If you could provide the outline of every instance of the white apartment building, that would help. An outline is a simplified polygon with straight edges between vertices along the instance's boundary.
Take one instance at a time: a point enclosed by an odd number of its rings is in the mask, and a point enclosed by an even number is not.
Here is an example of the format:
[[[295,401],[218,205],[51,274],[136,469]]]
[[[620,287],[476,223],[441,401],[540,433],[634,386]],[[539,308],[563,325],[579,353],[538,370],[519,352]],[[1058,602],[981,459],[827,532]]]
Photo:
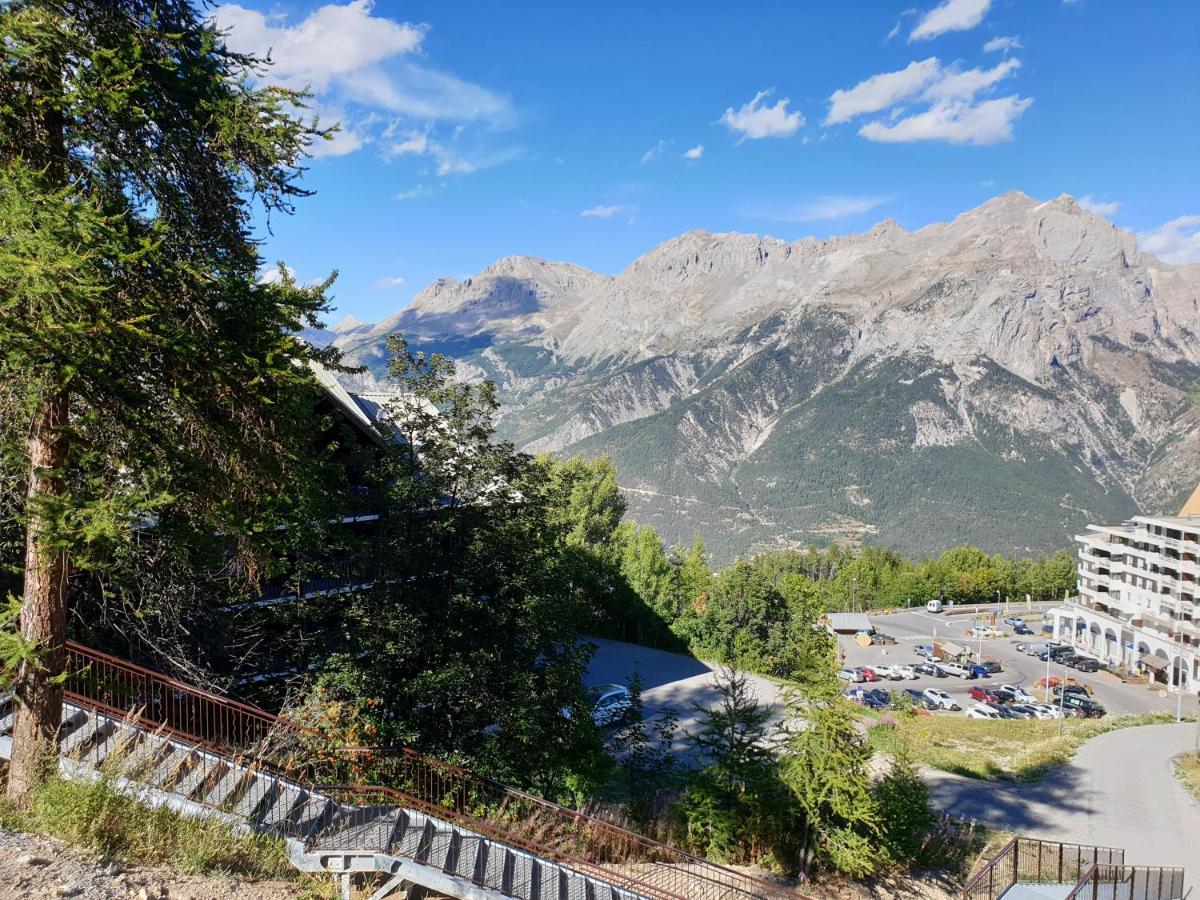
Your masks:
[[[1158,681],[1193,692],[1200,688],[1200,487],[1177,516],[1138,516],[1116,527],[1089,525],[1087,533],[1078,535],[1078,596],[1052,612],[1055,638],[1076,645],[1095,656],[1132,670],[1145,672]]]

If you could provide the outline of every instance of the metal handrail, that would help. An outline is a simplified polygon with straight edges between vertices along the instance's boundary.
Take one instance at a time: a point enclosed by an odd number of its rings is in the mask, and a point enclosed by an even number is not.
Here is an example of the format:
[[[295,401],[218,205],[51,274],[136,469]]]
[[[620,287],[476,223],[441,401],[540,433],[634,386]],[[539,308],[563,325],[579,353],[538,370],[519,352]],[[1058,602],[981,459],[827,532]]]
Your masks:
[[[1074,884],[1085,870],[1084,866],[1121,866],[1125,851],[1114,848],[1056,842],[1013,836],[996,853],[966,884],[962,893],[963,900],[996,900],[1015,884],[1022,881],[1064,884]]]
[[[545,858],[554,859],[647,896],[673,900],[690,896],[676,891],[697,882],[725,897],[759,898],[798,897],[798,893],[711,862],[584,813],[560,805],[407,748],[393,748],[385,753],[400,762],[399,785],[349,785],[342,789],[358,796],[385,796]],[[274,757],[274,744],[281,733],[310,738],[316,733],[257,708],[74,642],[68,642],[68,676],[63,689],[73,702],[127,717],[224,756],[252,760],[255,767],[295,779],[292,760]],[[634,875],[613,866],[655,863],[662,871]],[[545,842],[547,834],[571,843],[574,851]],[[307,784],[319,784],[319,778],[304,778]],[[532,812],[545,814],[546,819],[538,822]],[[369,748],[348,748],[350,752],[366,752]],[[537,834],[521,833],[522,824]],[[624,848],[624,853],[606,852],[616,847]],[[541,827],[548,821],[558,829]]]
[[[1083,891],[1090,885],[1094,897],[1095,891],[1095,877],[1099,868],[1094,865],[1080,878],[1079,881],[1066,896],[1063,900],[1076,900],[1081,897]]]

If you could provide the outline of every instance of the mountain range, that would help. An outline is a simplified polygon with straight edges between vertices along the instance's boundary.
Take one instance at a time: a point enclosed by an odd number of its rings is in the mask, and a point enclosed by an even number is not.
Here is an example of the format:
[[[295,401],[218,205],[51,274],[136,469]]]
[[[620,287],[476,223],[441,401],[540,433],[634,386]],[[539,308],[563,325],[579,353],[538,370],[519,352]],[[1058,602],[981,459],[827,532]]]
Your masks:
[[[386,368],[386,336],[398,329],[417,347],[452,355],[463,379],[494,379],[503,401],[499,431],[525,450],[612,456],[633,518],[655,526],[668,541],[690,542],[699,533],[720,562],[740,553],[838,540],[885,544],[916,555],[970,542],[995,552],[1038,553],[1064,546],[1089,522],[1114,522],[1137,512],[1172,512],[1194,487],[1200,470],[1200,266],[1174,267],[1138,250],[1136,239],[1065,195],[1044,203],[1014,191],[954,218],[910,232],[887,220],[865,233],[790,242],[754,235],[693,231],[663,243],[614,276],[529,257],[505,257],[469,279],[440,279],[420,292],[409,306],[374,325],[350,319],[309,339],[337,346],[366,373],[348,378],[351,387],[373,387]]]

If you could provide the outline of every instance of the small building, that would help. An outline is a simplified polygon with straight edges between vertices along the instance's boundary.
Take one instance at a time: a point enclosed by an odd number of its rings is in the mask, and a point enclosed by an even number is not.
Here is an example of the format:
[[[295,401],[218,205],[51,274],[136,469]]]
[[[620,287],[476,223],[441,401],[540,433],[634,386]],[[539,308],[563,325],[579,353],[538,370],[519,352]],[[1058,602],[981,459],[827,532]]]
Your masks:
[[[832,634],[855,634],[860,632],[873,633],[874,629],[866,614],[860,613],[829,613],[827,617],[827,630]]]

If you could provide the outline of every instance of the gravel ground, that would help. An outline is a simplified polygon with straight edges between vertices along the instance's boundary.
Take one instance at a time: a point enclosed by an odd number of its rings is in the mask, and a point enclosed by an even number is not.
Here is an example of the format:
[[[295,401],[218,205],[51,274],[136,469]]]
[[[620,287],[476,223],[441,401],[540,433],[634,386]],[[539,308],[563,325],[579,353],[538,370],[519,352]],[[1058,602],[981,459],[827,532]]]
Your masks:
[[[302,895],[296,883],[252,881],[237,877],[184,875],[167,869],[127,866],[102,860],[69,848],[58,840],[0,828],[0,900],[74,897],[83,900],[214,900],[291,900]]]

